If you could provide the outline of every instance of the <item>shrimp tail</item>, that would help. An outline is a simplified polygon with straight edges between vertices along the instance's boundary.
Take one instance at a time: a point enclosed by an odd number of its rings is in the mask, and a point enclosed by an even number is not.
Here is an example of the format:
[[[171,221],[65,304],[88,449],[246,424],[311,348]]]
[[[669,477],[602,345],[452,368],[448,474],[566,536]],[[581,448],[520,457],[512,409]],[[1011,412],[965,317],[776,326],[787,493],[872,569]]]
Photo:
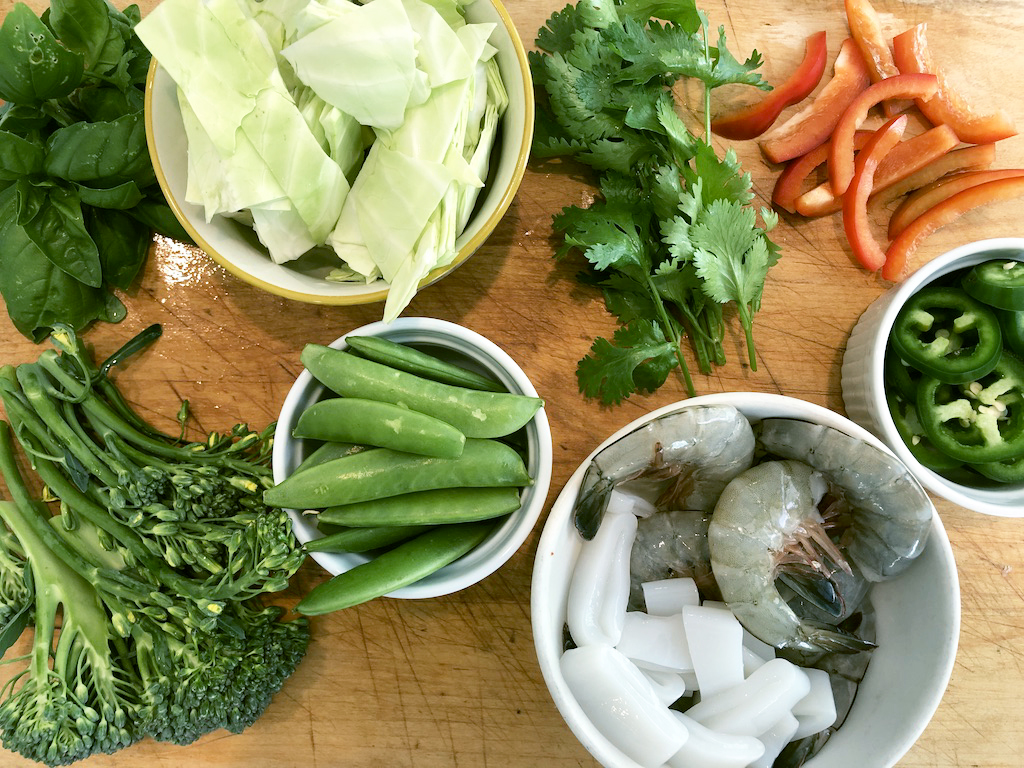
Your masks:
[[[605,476],[597,462],[592,460],[585,474],[581,485],[582,489],[576,503],[573,518],[576,529],[584,540],[589,541],[593,539],[599,529],[606,512],[610,495],[614,485],[612,478]]]
[[[787,646],[800,650],[809,650],[813,649],[822,651],[849,654],[874,650],[876,644],[857,637],[836,627],[821,623],[804,620],[798,633],[799,637]]]

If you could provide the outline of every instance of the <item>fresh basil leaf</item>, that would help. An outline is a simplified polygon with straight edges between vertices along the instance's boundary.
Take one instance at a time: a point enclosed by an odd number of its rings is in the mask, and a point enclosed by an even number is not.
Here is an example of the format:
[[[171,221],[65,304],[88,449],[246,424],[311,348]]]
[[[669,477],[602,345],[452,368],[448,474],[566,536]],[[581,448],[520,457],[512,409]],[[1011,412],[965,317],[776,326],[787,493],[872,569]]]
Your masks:
[[[26,176],[17,180],[15,185],[16,191],[16,221],[18,225],[23,226],[37,215],[46,202],[46,193],[44,189],[45,182],[35,185]]]
[[[150,227],[124,212],[118,211],[88,210],[86,217],[86,223],[90,233],[99,250],[105,284],[126,291],[131,285],[143,264],[147,255],[152,239]]]
[[[97,247],[85,226],[80,200],[73,190],[55,186],[46,190],[43,202],[34,204],[34,214],[23,225],[26,234],[47,259],[66,273],[90,287],[99,288],[103,281],[101,262]]]
[[[9,316],[19,332],[38,343],[48,338],[54,323],[64,323],[78,330],[94,320],[109,314],[104,291],[85,285],[54,265],[39,249],[16,220],[16,192],[13,186],[0,193],[0,262],[4,266],[0,271],[0,292],[5,300]]]
[[[60,44],[39,17],[25,3],[16,3],[7,14],[0,30],[0,99],[17,103],[32,103],[66,97],[80,84],[84,73],[84,58],[80,53],[69,50]]]
[[[0,106],[0,129],[27,138],[46,134],[52,123],[52,118],[46,113],[41,111],[35,107],[15,104],[9,102]]]
[[[38,173],[42,171],[45,152],[41,144],[29,140],[10,132],[0,130],[0,179],[7,180],[15,180],[21,177]]]
[[[107,292],[103,298],[101,311],[97,314],[97,318],[108,323],[119,323],[127,316],[127,310],[124,304],[115,294]]]
[[[136,184],[132,180],[114,187],[106,188],[93,188],[82,185],[74,185],[82,204],[98,208],[124,210],[132,207],[142,201],[143,195]]]
[[[127,114],[141,112],[144,108],[144,94],[141,90],[131,87],[123,89],[104,84],[98,87],[80,88],[75,97],[77,105],[87,120],[94,122],[101,122],[112,121]]]
[[[123,51],[123,40],[112,26],[106,0],[51,0],[49,21],[53,31],[66,47],[83,55],[86,68],[104,72],[119,60]]]
[[[96,186],[113,186],[133,179],[137,173],[151,167],[142,112],[138,112],[110,121],[89,123],[81,122],[57,130],[49,137],[45,171],[55,177],[75,182],[107,182]]]
[[[185,243],[194,244],[190,235],[184,228],[166,203],[162,199],[158,201],[149,198],[126,212],[130,215],[148,226],[154,231],[160,234]]]

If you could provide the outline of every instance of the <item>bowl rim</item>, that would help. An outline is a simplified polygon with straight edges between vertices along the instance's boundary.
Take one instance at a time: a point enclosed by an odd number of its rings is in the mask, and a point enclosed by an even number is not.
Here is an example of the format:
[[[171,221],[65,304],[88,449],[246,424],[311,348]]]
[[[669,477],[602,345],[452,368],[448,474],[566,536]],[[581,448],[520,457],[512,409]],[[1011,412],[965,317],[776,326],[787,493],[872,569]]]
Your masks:
[[[879,427],[889,448],[908,466],[924,487],[934,493],[967,509],[992,516],[1016,518],[1024,517],[1024,503],[1015,504],[1000,500],[1010,489],[1024,500],[1024,484],[1009,485],[1004,488],[973,488],[949,480],[918,462],[906,446],[896,429],[885,398],[884,371],[884,358],[891,329],[900,310],[910,296],[931,282],[950,273],[996,258],[987,254],[996,251],[1017,251],[1016,255],[1007,253],[1006,258],[1024,261],[1024,238],[992,238],[968,243],[950,250],[922,266],[899,285],[893,288],[888,296],[889,301],[876,321],[878,326],[871,341],[869,358],[872,362],[866,395]]]
[[[527,425],[531,455],[527,460],[528,467],[535,468],[532,484],[525,489],[522,506],[469,554],[418,582],[388,593],[387,597],[406,599],[423,599],[453,593],[479,582],[499,569],[518,551],[532,532],[544,509],[551,480],[553,454],[552,439],[546,409],[542,406]],[[510,355],[493,342],[468,328],[445,320],[423,317],[401,317],[391,322],[377,321],[351,330],[327,345],[338,350],[346,348],[345,338],[354,335],[394,336],[416,333],[431,334],[433,342],[440,346],[444,340],[459,339],[493,362],[521,393],[533,397],[540,397],[526,374]],[[291,471],[289,445],[292,440],[289,431],[310,389],[322,387],[304,367],[290,388],[281,408],[274,435],[272,469],[275,482],[279,482]],[[329,574],[337,573],[331,568],[343,558],[329,553],[313,552],[309,555]],[[296,537],[303,544],[311,538],[299,524],[302,518],[301,510],[288,509]],[[461,567],[451,568],[459,562]]]
[[[350,306],[382,302],[387,298],[389,286],[378,278],[383,287],[375,291],[351,294],[316,294],[284,287],[256,276],[213,248],[192,223],[173,193],[164,168],[156,150],[156,139],[153,115],[153,93],[158,70],[162,70],[156,57],[152,57],[145,82],[143,118],[148,151],[157,181],[171,211],[199,248],[217,264],[242,281],[277,296],[306,303],[336,306]],[[507,10],[500,0],[479,0],[491,4],[508,33],[517,64],[518,78],[524,93],[524,124],[510,178],[494,210],[471,237],[459,249],[456,256],[450,263],[432,270],[418,284],[418,290],[428,287],[459,267],[482,246],[510,208],[524,177],[531,153],[535,118],[534,90],[526,51],[518,32]]]
[[[743,412],[753,407],[791,414],[794,408],[802,411],[802,415],[793,417],[813,420],[841,430],[895,456],[885,443],[860,425],[835,411],[799,398],[771,393],[745,392],[726,392],[699,396],[666,405],[637,418],[617,430],[597,446],[574,471],[552,505],[539,540],[531,587],[531,616],[536,654],[546,685],[560,715],[583,746],[603,765],[624,768],[641,768],[619,750],[592,724],[568,689],[558,667],[558,655],[552,656],[545,647],[544,638],[557,631],[556,637],[561,637],[561,628],[549,626],[549,612],[540,601],[550,598],[550,591],[544,582],[551,579],[556,565],[555,556],[570,524],[571,500],[578,491],[588,464],[599,451],[643,424],[661,416],[687,408],[708,405],[733,405]],[[936,549],[954,588],[948,596],[951,622],[948,639],[949,650],[929,689],[921,699],[928,714],[907,731],[899,742],[891,745],[885,753],[886,764],[874,768],[891,768],[915,743],[934,715],[949,683],[955,662],[961,623],[961,606],[959,580],[952,547],[940,516],[929,498],[933,511],[928,547]],[[808,768],[820,765],[815,756],[807,764]],[[578,550],[580,543],[570,544]]]

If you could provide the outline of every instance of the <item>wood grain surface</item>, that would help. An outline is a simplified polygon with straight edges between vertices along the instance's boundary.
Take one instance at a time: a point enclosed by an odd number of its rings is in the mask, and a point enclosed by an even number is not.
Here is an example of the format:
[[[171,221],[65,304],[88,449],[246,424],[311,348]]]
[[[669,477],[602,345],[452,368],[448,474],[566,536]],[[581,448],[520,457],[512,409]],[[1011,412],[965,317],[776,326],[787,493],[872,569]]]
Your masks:
[[[136,766],[336,766],[558,768],[596,765],[565,725],[547,693],[534,653],[529,608],[531,574],[542,521],[524,546],[502,569],[481,583],[449,597],[417,602],[386,599],[313,620],[310,652],[258,723],[240,736],[217,732],[184,749],[147,740],[113,756],[97,756],[83,763],[94,768]],[[103,356],[150,322],[163,324],[163,339],[118,374],[118,384],[150,420],[170,429],[182,398],[192,402],[196,434],[245,421],[257,427],[273,421],[299,368],[298,353],[305,342],[325,343],[380,316],[380,305],[336,309],[275,298],[234,278],[196,249],[157,239],[141,279],[125,298],[129,316],[119,326],[97,325],[85,337]],[[567,204],[586,204],[595,194],[586,170],[562,163],[533,161],[509,213],[477,254],[447,278],[419,294],[405,313],[457,322],[492,339],[519,362],[546,400],[555,450],[549,504],[577,465],[608,434],[651,409],[685,398],[684,386],[673,377],[658,393],[606,409],[578,394],[574,370],[594,339],[615,329],[597,293],[574,282],[578,262],[555,262],[550,216]],[[1024,759],[1024,721],[1019,715],[1024,671],[1024,519],[993,519],[935,499],[955,551],[960,572],[963,618],[958,658],[948,690],[931,723],[900,768],[1018,767]],[[700,393],[742,390],[788,394],[843,412],[839,371],[848,334],[863,309],[890,286],[854,265],[838,216],[810,221],[784,215],[774,235],[784,255],[769,275],[756,325],[757,372],[745,365],[739,326],[731,317],[727,365],[694,380]],[[893,34],[925,21],[936,56],[978,105],[1000,105],[1024,128],[1019,52],[1024,41],[1024,0],[875,0],[886,31]],[[700,4],[716,27],[723,24],[733,53],[741,58],[755,48],[765,55],[764,76],[779,83],[800,60],[806,35],[826,28],[831,58],[847,32],[842,0],[707,0]],[[1024,235],[1023,202],[1017,200],[972,213],[926,240],[911,268],[961,243],[988,237]],[[546,18],[565,3],[554,0],[506,0],[527,49]],[[766,205],[778,170],[765,163],[752,142],[733,145]],[[35,360],[41,349],[19,336],[4,314],[0,319],[0,362]],[[999,143],[996,165],[1024,168],[1024,136]],[[312,560],[297,575],[287,597],[296,599],[325,577]],[[0,766],[23,766],[31,763],[0,750]],[[717,102],[742,101],[743,92],[727,92]]]

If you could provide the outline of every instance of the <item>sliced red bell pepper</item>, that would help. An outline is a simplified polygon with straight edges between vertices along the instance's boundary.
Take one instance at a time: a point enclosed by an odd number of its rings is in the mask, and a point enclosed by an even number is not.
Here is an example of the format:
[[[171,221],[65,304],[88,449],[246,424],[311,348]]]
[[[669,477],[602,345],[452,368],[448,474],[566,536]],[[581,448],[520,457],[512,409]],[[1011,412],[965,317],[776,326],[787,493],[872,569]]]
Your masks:
[[[830,183],[834,194],[838,196],[844,192],[852,179],[854,167],[853,135],[864,121],[870,109],[885,100],[895,98],[928,98],[936,92],[939,83],[933,74],[909,74],[895,76],[873,84],[856,97],[847,108],[834,131],[828,162]]]
[[[829,141],[826,141],[808,152],[788,162],[778,177],[774,186],[772,200],[774,204],[792,213],[797,213],[796,202],[801,196],[804,183],[813,171],[826,162],[829,150]],[[860,151],[872,135],[872,131],[861,130],[856,132],[854,142],[855,149]]]
[[[937,161],[959,143],[953,131],[946,126],[937,126],[898,144],[881,162],[877,170],[872,194],[887,190]],[[825,215],[839,211],[842,207],[842,196],[833,195],[830,185],[826,183],[802,195],[796,202],[797,212],[809,217]]]
[[[911,222],[889,246],[886,253],[886,260],[882,272],[883,279],[893,281],[899,279],[911,254],[915,251],[925,237],[969,211],[982,205],[1004,201],[1024,196],[1024,177],[1012,177],[987,182],[961,191],[934,206]]]
[[[774,127],[761,138],[760,147],[765,157],[771,162],[782,163],[801,156],[827,141],[846,108],[854,98],[870,84],[870,78],[863,58],[852,39],[848,38],[842,44],[833,66],[834,74],[810,103],[779,126]]]
[[[946,124],[951,126],[963,142],[973,144],[991,143],[1018,134],[1013,121],[1006,113],[998,109],[988,114],[978,114],[963,98],[961,94],[948,85],[941,67],[933,62],[926,38],[926,24],[922,23],[896,36],[893,41],[893,50],[896,63],[901,73],[931,73],[937,77],[939,86],[935,95],[927,99],[917,98],[916,102],[924,115],[935,125]]]
[[[801,63],[785,82],[776,87],[761,100],[737,111],[717,118],[711,122],[712,131],[719,136],[731,140],[748,140],[762,135],[775,121],[786,107],[804,100],[817,86],[823,75],[827,59],[826,31],[822,30],[811,35],[806,39],[804,57]]]
[[[960,171],[984,169],[990,167],[995,158],[995,145],[991,144],[963,146],[946,153],[905,179],[891,186],[887,191],[887,198],[895,200],[948,174]]]
[[[871,82],[876,83],[901,73],[894,61],[887,37],[883,32],[880,19],[875,9],[868,0],[845,0],[845,8],[849,27],[853,38],[865,61],[870,77]],[[886,100],[883,108],[886,115],[891,116],[905,110],[910,105],[903,101]]]
[[[1024,169],[993,169],[989,170],[965,171],[945,176],[915,191],[904,200],[891,216],[888,227],[888,237],[893,240],[916,218],[938,203],[961,191],[980,184],[999,179],[1024,176]]]
[[[854,255],[860,264],[871,271],[877,271],[885,264],[885,253],[872,233],[867,210],[868,199],[871,194],[876,170],[882,160],[899,142],[906,128],[908,119],[905,113],[892,118],[876,132],[857,156],[854,175],[849,187],[843,196],[842,208],[844,230]]]

